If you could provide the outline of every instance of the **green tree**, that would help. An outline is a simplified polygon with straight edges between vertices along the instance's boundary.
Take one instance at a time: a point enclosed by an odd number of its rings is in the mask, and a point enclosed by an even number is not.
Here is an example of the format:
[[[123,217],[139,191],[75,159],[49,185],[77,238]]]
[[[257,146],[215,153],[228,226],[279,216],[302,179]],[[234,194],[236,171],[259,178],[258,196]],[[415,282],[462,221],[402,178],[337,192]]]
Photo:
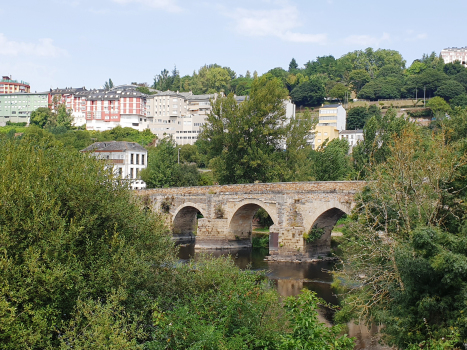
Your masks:
[[[457,107],[455,106],[463,107],[467,107],[467,94],[461,94],[450,100],[450,104],[452,108]]]
[[[109,90],[111,90],[114,86],[114,85],[111,79],[109,79],[109,80],[105,82],[104,87],[104,89],[108,91]]]
[[[255,181],[268,182],[278,178],[279,169],[276,159],[280,157],[287,131],[285,111],[283,101],[287,96],[287,90],[282,87],[278,79],[263,76],[253,82],[249,98],[241,104],[237,103],[233,94],[216,99],[213,104],[212,110],[200,135],[199,145],[211,160],[209,166],[214,171],[216,179],[221,183],[251,183]]]
[[[466,91],[462,84],[454,80],[448,80],[436,90],[435,95],[443,98],[448,101],[458,96],[466,93]]]
[[[443,115],[451,110],[449,109],[451,109],[449,105],[442,97],[436,96],[428,101],[427,103],[427,107],[430,108],[435,115],[439,115],[440,112],[442,116]]]
[[[345,85],[341,83],[337,83],[330,89],[329,93],[329,97],[338,99],[342,101],[344,99],[345,95],[348,91],[348,89]]]
[[[393,109],[389,109],[384,116],[378,111],[368,119],[363,129],[364,137],[363,142],[359,142],[353,149],[352,152],[357,179],[361,179],[366,177],[376,165],[385,161],[391,152],[390,148],[393,144],[395,136],[399,136],[406,129],[413,127],[405,118],[397,117],[397,112]]]
[[[172,138],[167,137],[162,139],[158,142],[157,146],[148,148],[148,161],[147,168],[141,171],[141,178],[146,184],[148,188],[170,187],[174,185],[174,174],[178,155],[176,145]]]
[[[49,119],[53,118],[52,117],[52,112],[49,108],[45,107],[39,107],[31,113],[30,122],[31,125],[36,125],[41,128],[44,128],[48,123]]]
[[[346,125],[346,129],[348,130],[352,130],[363,129],[364,126],[366,122],[369,117],[368,109],[365,107],[354,107],[347,111]]]
[[[467,254],[463,243],[467,238],[465,230],[465,207],[461,204],[466,193],[457,189],[464,184],[463,175],[459,171],[465,167],[465,158],[456,145],[449,142],[444,132],[434,133],[414,126],[393,139],[386,161],[376,166],[370,175],[367,189],[360,194],[353,217],[354,221],[347,229],[343,246],[345,268],[339,272],[338,279],[343,287],[349,290],[343,302],[343,308],[338,315],[339,320],[355,317],[359,319],[384,324],[385,343],[402,348],[430,339],[450,338],[458,334],[453,343],[465,339],[466,322],[464,317],[465,307],[463,294],[467,285],[467,276],[464,272],[467,265]]]
[[[371,79],[370,75],[366,70],[362,69],[352,71],[349,75],[349,80],[352,85],[354,89],[357,93],[361,90],[364,85],[368,83]]]
[[[325,92],[324,85],[318,78],[313,78],[297,86],[292,90],[290,94],[292,99],[294,103],[300,106],[315,106],[319,105],[323,103],[325,96]]]
[[[20,140],[0,140],[0,174],[2,185],[0,191],[2,202],[0,209],[0,245],[2,249],[0,260],[0,339],[3,349],[48,348],[58,348],[61,342],[66,343],[66,331],[74,322],[77,335],[86,329],[85,323],[78,326],[75,312],[82,305],[99,301],[104,304],[116,295],[125,296],[118,304],[127,321],[115,329],[127,344],[143,341],[147,335],[141,325],[151,323],[150,295],[154,296],[158,277],[163,271],[163,262],[171,262],[172,246],[160,219],[153,214],[147,213],[126,187],[116,183],[110,170],[101,162],[60,145],[46,132],[40,129],[40,133],[29,133]],[[102,337],[111,342],[112,335],[103,333]]]
[[[288,69],[289,73],[296,71],[298,68],[298,64],[295,59],[296,58],[292,58],[291,62],[289,63],[289,67]]]
[[[350,175],[351,171],[350,161],[347,156],[349,149],[349,145],[347,139],[334,139],[331,141],[325,141],[315,153],[313,163],[315,178],[318,181],[332,181],[343,180]]]

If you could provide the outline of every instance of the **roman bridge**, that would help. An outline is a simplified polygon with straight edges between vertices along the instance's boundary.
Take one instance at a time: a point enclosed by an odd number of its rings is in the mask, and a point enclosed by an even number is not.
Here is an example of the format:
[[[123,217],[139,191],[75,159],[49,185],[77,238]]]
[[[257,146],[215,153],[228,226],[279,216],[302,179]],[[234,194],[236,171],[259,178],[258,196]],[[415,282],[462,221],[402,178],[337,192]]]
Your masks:
[[[152,189],[136,191],[150,201],[153,210],[165,212],[175,235],[185,235],[196,234],[196,247],[214,247],[251,246],[252,222],[256,211],[261,207],[269,214],[274,223],[270,228],[270,250],[271,254],[290,255],[305,253],[310,255],[330,252],[331,232],[338,219],[345,213],[349,214],[354,205],[354,195],[364,187],[367,182],[357,181],[337,181],[331,182],[260,183],[216,186]],[[309,233],[312,228],[320,228],[323,233],[321,237],[311,244],[307,244],[303,237],[304,233]]]

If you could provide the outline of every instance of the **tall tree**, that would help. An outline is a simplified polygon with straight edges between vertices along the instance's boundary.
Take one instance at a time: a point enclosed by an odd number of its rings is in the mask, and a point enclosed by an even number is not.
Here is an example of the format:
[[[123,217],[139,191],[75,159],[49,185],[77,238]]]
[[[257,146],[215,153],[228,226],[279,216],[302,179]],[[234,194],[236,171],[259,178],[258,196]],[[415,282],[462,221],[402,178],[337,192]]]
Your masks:
[[[324,84],[318,79],[313,77],[313,78],[295,87],[290,93],[293,100],[295,104],[303,106],[315,106],[319,105],[324,101],[325,95],[325,91]]]
[[[293,72],[297,70],[298,69],[298,65],[295,59],[296,58],[292,58],[291,62],[289,64],[288,70],[289,72]]]
[[[287,95],[287,90],[282,87],[280,81],[274,78],[260,77],[253,82],[249,98],[241,104],[237,102],[232,94],[219,98],[214,102],[212,110],[200,135],[200,144],[206,151],[211,159],[210,164],[219,183],[251,183],[255,181],[267,182],[277,180],[280,172],[276,159],[280,159],[287,132],[286,116],[283,102]]]

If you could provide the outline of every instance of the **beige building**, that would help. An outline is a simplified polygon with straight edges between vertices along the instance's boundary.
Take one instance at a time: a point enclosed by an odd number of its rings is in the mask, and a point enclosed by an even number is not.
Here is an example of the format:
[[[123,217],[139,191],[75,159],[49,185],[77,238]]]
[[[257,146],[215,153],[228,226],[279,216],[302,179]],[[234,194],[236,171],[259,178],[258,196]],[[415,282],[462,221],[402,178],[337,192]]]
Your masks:
[[[346,112],[342,105],[338,104],[331,105],[327,105],[323,106],[319,109],[319,121],[315,129],[314,139],[312,142],[313,148],[316,149],[322,145],[324,141],[328,139],[330,141],[334,139],[339,138],[339,132],[345,130],[346,124]]]

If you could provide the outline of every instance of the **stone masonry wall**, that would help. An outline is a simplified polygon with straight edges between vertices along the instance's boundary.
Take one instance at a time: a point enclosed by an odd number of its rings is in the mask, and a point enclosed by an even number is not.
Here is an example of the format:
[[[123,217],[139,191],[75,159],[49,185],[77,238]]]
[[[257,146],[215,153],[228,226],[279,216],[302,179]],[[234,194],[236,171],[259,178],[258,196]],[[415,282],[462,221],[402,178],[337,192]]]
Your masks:
[[[350,213],[354,202],[354,195],[367,184],[362,181],[339,181],[333,182],[266,183],[197,187],[171,188],[141,190],[134,192],[140,196],[150,197],[154,210],[160,210],[162,203],[171,203],[169,212],[174,229],[183,233],[188,232],[195,226],[196,214],[199,210],[205,218],[198,221],[196,242],[203,240],[246,240],[251,239],[251,219],[255,211],[260,207],[266,210],[274,221],[274,230],[279,233],[279,245],[278,254],[287,255],[301,253],[324,252],[330,249],[330,232],[334,224],[343,213]],[[303,234],[308,232],[314,224],[325,229],[326,234],[313,245],[305,244]],[[223,215],[219,217],[219,208],[221,208]]]

